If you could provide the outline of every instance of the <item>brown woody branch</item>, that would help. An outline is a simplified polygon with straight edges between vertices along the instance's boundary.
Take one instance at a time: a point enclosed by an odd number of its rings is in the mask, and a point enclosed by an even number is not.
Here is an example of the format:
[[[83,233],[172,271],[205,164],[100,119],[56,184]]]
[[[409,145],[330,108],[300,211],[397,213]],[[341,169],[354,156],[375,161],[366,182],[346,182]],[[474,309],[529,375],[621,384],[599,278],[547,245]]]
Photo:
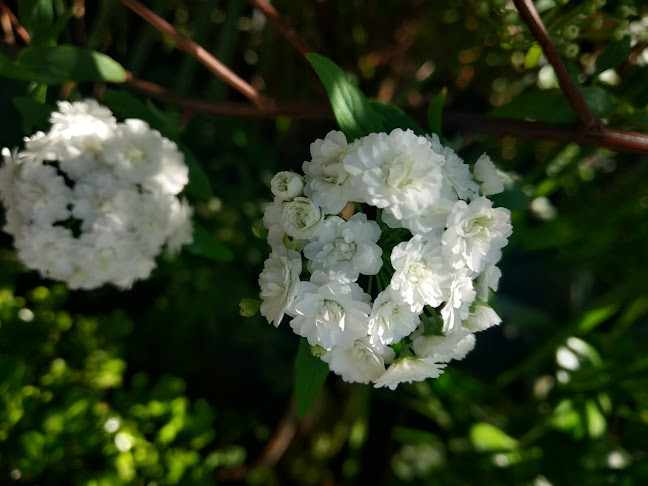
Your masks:
[[[593,132],[601,129],[600,123],[593,114],[587,105],[583,96],[580,90],[572,78],[567,68],[549,35],[533,3],[533,0],[513,0],[520,14],[541,46],[550,63],[553,67],[561,87],[568,99],[582,126],[588,130]]]
[[[15,32],[25,45],[31,45],[31,39],[29,34],[26,30],[21,24],[19,20],[13,12],[5,5],[4,1],[0,0],[0,8],[4,14],[8,17],[13,28]]]
[[[303,56],[312,51],[312,50],[293,28],[286,23],[276,9],[266,0],[247,0],[251,5],[261,11],[266,17],[275,27],[284,38]]]
[[[162,33],[173,39],[179,46],[207,68],[215,75],[252,102],[262,111],[272,110],[272,101],[263,96],[251,85],[237,75],[205,49],[193,41],[189,39],[177,31],[171,24],[136,0],[121,0],[124,4]]]
[[[648,154],[648,135],[640,133],[603,127],[595,133],[584,128],[496,117],[486,115],[461,113],[445,111],[443,117],[444,127],[461,130],[470,133],[548,140],[609,148],[616,151],[643,154]],[[167,90],[155,84],[130,77],[125,83],[127,87],[144,95],[175,104],[189,114],[195,115],[228,116],[259,118],[274,118],[280,116],[287,116],[299,119],[332,119],[333,115],[329,103],[296,101],[290,102],[274,102],[271,110],[261,111],[257,107],[243,102],[213,101],[187,97]]]

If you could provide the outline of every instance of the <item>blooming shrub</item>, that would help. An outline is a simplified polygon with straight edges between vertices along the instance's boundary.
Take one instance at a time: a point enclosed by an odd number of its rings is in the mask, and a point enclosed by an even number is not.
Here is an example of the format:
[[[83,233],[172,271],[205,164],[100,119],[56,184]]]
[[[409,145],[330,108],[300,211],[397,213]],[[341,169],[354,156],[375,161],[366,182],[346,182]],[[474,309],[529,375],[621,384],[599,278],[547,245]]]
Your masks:
[[[57,111],[50,116],[51,128],[47,133],[39,132],[25,140],[25,149],[12,152],[3,148],[4,165],[0,169],[0,196],[6,208],[6,224],[4,229],[13,236],[20,259],[29,267],[38,270],[43,276],[66,282],[70,288],[91,289],[110,282],[120,288],[130,288],[135,280],[148,277],[155,265],[155,257],[165,248],[170,252],[178,252],[181,246],[192,241],[191,208],[186,200],[177,196],[188,182],[188,169],[177,146],[143,121],[132,119],[118,124],[109,109],[92,100],[72,103],[59,102]]]
[[[267,240],[272,250],[259,279],[262,314],[277,327],[288,314],[292,331],[305,338],[331,370],[349,382],[374,383],[375,387],[395,388],[400,383],[439,377],[448,361],[461,359],[475,346],[475,332],[499,323],[499,317],[487,304],[490,289],[496,290],[500,274],[496,265],[512,231],[509,210],[495,207],[487,196],[503,191],[503,183],[487,155],[479,157],[472,170],[449,148],[442,145],[437,136],[421,137],[408,130],[395,129],[389,133],[372,133],[349,144],[342,132],[334,131],[311,145],[311,160],[303,164],[304,175],[286,171],[276,174],[270,186],[275,197],[265,210],[263,222],[268,231]]]

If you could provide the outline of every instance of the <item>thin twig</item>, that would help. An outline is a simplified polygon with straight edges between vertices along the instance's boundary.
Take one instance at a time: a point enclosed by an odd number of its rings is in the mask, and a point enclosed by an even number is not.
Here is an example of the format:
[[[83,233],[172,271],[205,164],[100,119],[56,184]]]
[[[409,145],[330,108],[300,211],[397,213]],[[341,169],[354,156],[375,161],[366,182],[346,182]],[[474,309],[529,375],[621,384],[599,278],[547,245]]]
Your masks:
[[[444,110],[443,119],[444,127],[462,130],[468,133],[548,140],[609,148],[616,151],[648,155],[648,135],[641,133],[603,127],[600,131],[592,132],[583,128],[506,118],[493,117],[487,115],[460,113]],[[128,88],[147,96],[174,104],[193,115],[228,116],[255,118],[275,118],[279,116],[286,116],[298,119],[334,119],[329,103],[300,101],[284,102],[274,102],[272,110],[262,111],[249,104],[241,102],[215,101],[187,97],[167,90],[159,85],[129,77],[125,84]]]
[[[25,45],[31,45],[31,39],[29,34],[26,30],[21,24],[19,20],[11,10],[5,5],[4,1],[0,0],[0,7],[4,13],[8,16],[15,32],[21,39]]]
[[[493,117],[487,115],[460,113],[444,111],[443,118],[443,123],[446,128],[459,129],[468,133],[493,135],[557,141],[561,142],[609,148],[616,151],[648,155],[648,135],[642,133],[603,127],[596,131],[592,131],[585,128],[559,125],[508,118]]]
[[[560,56],[543,23],[534,5],[532,0],[513,0],[520,14],[541,46],[550,63],[553,67],[561,87],[567,97],[579,120],[582,126],[591,131],[599,130],[601,126],[599,122],[588,107],[581,92],[569,73],[568,69]]]
[[[266,0],[247,0],[251,5],[261,11],[266,17],[275,27],[284,38],[289,41],[301,55],[304,56],[312,50],[293,28],[286,23],[276,9]]]
[[[178,45],[202,64],[214,74],[251,101],[262,111],[267,111],[272,109],[272,101],[262,95],[251,85],[241,78],[202,47],[177,31],[171,24],[136,0],[121,0],[124,4],[162,33],[172,38]]]

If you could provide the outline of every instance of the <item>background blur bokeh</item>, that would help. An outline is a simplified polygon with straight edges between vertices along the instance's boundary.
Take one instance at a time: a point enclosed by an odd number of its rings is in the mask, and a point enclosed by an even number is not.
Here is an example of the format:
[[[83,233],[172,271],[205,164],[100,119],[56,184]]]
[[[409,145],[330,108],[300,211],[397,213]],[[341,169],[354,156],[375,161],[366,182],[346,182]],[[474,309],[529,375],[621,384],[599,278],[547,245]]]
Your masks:
[[[253,118],[196,115],[129,91],[126,87],[85,84],[50,87],[0,77],[0,146],[21,146],[22,137],[48,125],[25,122],[25,98],[54,105],[56,100],[98,96],[122,119],[141,108],[185,145],[208,176],[191,196],[196,219],[235,254],[231,263],[212,262],[186,251],[176,258],[161,258],[152,278],[124,292],[108,287],[93,291],[72,291],[23,268],[6,233],[0,235],[0,484],[51,485],[294,485],[390,484],[631,485],[648,484],[648,162],[647,157],[564,143],[465,134],[455,129],[444,133],[469,164],[486,151],[510,180],[498,203],[512,210],[514,232],[500,265],[503,275],[495,304],[504,324],[479,334],[476,348],[463,362],[453,363],[439,379],[399,387],[395,392],[345,383],[331,374],[310,415],[297,418],[292,403],[293,362],[299,340],[285,324],[276,330],[261,317],[241,318],[239,299],[258,295],[257,278],[268,252],[265,242],[254,237],[251,228],[270,199],[269,180],[278,170],[297,169],[309,158],[309,144],[335,127],[333,119]],[[327,56],[352,74],[365,94],[402,107],[423,125],[428,101],[446,87],[446,109],[457,112],[488,113],[566,124],[575,120],[558,91],[553,71],[512,5],[504,0],[449,0],[315,1],[278,0],[272,4],[315,51]],[[647,128],[648,10],[641,1],[541,0],[535,3],[574,76],[580,81],[597,113],[609,126],[640,131]],[[267,95],[282,101],[327,103],[325,91],[309,65],[260,13],[243,0],[153,0],[145,3]],[[175,92],[209,101],[243,99],[118,1],[41,0],[61,28],[60,42],[92,47],[111,56],[138,78],[154,82]],[[10,59],[22,45],[5,37],[1,52]],[[5,4],[16,13],[22,0]]]

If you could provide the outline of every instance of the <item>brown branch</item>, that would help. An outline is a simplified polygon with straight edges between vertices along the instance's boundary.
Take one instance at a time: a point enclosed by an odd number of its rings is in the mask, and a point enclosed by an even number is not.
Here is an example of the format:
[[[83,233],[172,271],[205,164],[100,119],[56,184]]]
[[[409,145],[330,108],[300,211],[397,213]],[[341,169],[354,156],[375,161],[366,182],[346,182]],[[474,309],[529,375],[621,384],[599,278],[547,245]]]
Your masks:
[[[581,124],[587,129],[591,131],[601,130],[601,126],[599,122],[588,107],[581,92],[569,73],[567,68],[551,39],[533,3],[533,0],[513,0],[520,14],[528,26],[534,36],[538,41],[549,61],[553,67],[561,87],[567,97]]]
[[[19,20],[11,10],[5,5],[4,1],[0,0],[0,7],[5,15],[7,15],[13,28],[18,36],[19,36],[25,45],[31,45],[31,39],[29,34],[26,30],[21,24]]]
[[[609,148],[616,151],[648,155],[648,135],[642,133],[602,127],[595,132],[582,127],[565,126],[546,123],[507,118],[494,117],[486,115],[461,113],[445,111],[443,116],[444,126],[455,129],[459,129],[468,133],[493,135],[546,140]]]
[[[528,121],[477,114],[472,114],[444,111],[443,118],[444,127],[462,130],[468,133],[548,140],[609,148],[616,151],[648,155],[648,135],[641,133],[604,127],[596,132],[590,131],[585,128]],[[286,116],[298,119],[334,119],[329,103],[300,101],[284,102],[274,102],[271,110],[261,111],[256,107],[243,102],[213,101],[187,97],[167,90],[159,85],[130,77],[124,84],[128,88],[147,96],[174,104],[192,115],[229,116],[256,118],[275,118],[279,116]]]
[[[286,23],[276,9],[266,0],[247,0],[251,5],[261,11],[275,27],[284,38],[290,42],[297,51],[303,56],[312,51],[312,50],[293,28]]]
[[[262,111],[272,110],[272,101],[263,96],[251,85],[237,75],[205,49],[193,41],[189,39],[177,31],[171,24],[136,0],[121,0],[124,4],[162,33],[172,38],[178,45],[202,64],[214,74],[251,101]]]

